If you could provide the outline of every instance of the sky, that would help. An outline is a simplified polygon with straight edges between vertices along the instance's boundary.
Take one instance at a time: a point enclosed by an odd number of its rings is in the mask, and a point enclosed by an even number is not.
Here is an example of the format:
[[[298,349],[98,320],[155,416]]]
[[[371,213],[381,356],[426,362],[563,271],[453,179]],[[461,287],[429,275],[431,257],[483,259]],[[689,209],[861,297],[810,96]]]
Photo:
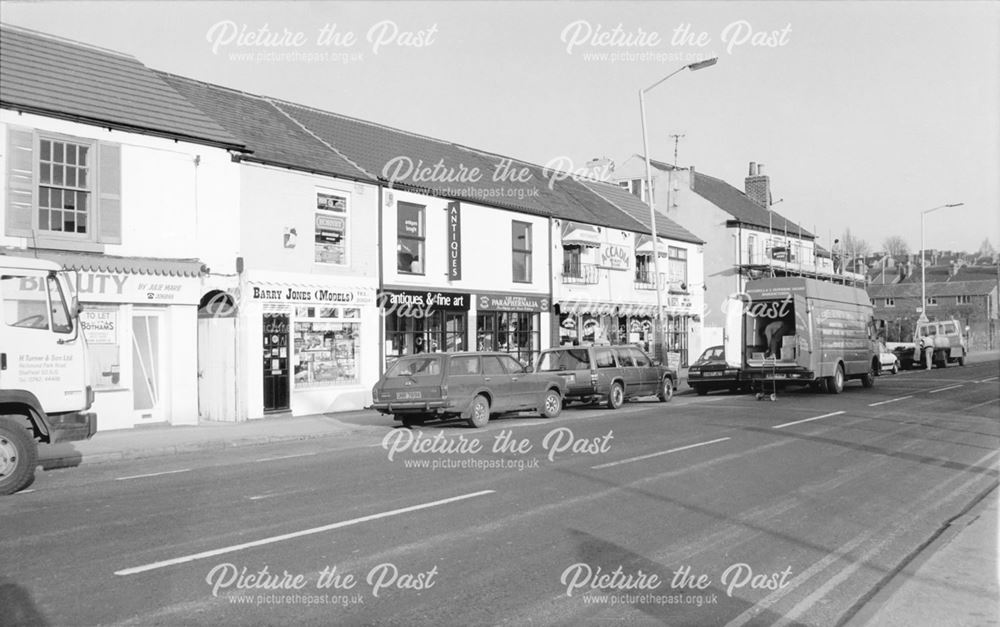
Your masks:
[[[925,215],[926,248],[976,251],[986,237],[1000,250],[1000,3],[996,2],[355,2],[0,2],[3,22],[130,54],[150,67],[254,93],[264,94],[545,165],[559,162],[580,169],[591,158],[608,157],[618,163],[643,150],[637,92],[691,62],[718,56],[715,67],[678,73],[646,95],[650,154],[672,163],[675,134],[681,134],[677,162],[742,188],[749,162],[765,163],[777,211],[816,233],[824,246],[847,229],[879,250],[887,236],[898,235],[919,250],[921,212],[950,202],[965,204]]]

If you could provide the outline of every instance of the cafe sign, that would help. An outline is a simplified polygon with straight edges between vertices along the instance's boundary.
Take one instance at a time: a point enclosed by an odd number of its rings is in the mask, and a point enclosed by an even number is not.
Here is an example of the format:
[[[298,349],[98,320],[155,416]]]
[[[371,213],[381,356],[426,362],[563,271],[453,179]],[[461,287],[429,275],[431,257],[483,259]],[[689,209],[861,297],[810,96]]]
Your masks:
[[[598,266],[604,268],[615,270],[628,270],[630,266],[631,248],[607,243],[602,243],[599,248],[598,255]]]

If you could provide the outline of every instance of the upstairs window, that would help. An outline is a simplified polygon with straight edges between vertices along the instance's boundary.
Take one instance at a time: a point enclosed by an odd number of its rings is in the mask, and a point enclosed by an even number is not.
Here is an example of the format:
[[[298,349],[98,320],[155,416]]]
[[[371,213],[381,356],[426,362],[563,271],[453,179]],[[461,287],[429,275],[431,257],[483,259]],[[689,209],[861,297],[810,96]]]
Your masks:
[[[670,246],[668,249],[668,264],[669,280],[671,285],[671,289],[678,289],[686,291],[688,278],[687,257],[687,250],[683,248]]]
[[[91,195],[88,157],[91,146],[41,138],[39,145],[38,229],[44,231],[86,234],[88,230],[88,211]]]
[[[515,221],[512,224],[512,281],[517,282],[530,283],[532,271],[532,257],[531,224]]]
[[[397,272],[408,274],[424,274],[425,221],[425,206],[401,202],[397,205]]]

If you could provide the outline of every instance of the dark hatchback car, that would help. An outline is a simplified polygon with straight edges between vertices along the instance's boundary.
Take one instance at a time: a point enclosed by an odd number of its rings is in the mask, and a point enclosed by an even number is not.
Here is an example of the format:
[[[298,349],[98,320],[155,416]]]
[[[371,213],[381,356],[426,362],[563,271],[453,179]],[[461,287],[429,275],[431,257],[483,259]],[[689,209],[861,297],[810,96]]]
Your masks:
[[[533,373],[507,353],[468,352],[464,353],[427,353],[401,357],[390,366],[373,388],[373,408],[384,414],[390,414],[405,425],[420,424],[428,420],[461,417],[474,427],[484,427],[491,415],[521,411],[537,411],[542,417],[555,417],[561,413],[564,385],[559,377]]]
[[[693,388],[698,395],[704,395],[713,390],[727,389],[733,392],[743,388],[745,384],[741,379],[740,370],[728,365],[725,360],[724,347],[720,345],[711,347],[705,350],[696,362],[689,367],[687,380],[689,386]]]
[[[537,361],[537,373],[542,374],[556,374],[564,380],[566,387],[565,396],[567,400],[577,400],[585,402],[605,401],[610,409],[617,409],[629,398],[656,396],[662,401],[668,401],[672,398],[677,380],[677,373],[673,370],[654,362],[640,347],[632,345],[614,346],[582,346],[555,348],[542,351]]]

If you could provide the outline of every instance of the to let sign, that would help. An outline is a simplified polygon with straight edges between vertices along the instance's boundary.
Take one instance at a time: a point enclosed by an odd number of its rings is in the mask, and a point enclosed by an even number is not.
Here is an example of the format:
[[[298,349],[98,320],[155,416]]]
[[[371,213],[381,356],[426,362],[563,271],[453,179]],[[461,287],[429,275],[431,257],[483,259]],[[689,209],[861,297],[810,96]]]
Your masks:
[[[447,263],[449,280],[460,280],[462,275],[461,254],[461,218],[460,203],[456,201],[449,203],[447,209]]]

